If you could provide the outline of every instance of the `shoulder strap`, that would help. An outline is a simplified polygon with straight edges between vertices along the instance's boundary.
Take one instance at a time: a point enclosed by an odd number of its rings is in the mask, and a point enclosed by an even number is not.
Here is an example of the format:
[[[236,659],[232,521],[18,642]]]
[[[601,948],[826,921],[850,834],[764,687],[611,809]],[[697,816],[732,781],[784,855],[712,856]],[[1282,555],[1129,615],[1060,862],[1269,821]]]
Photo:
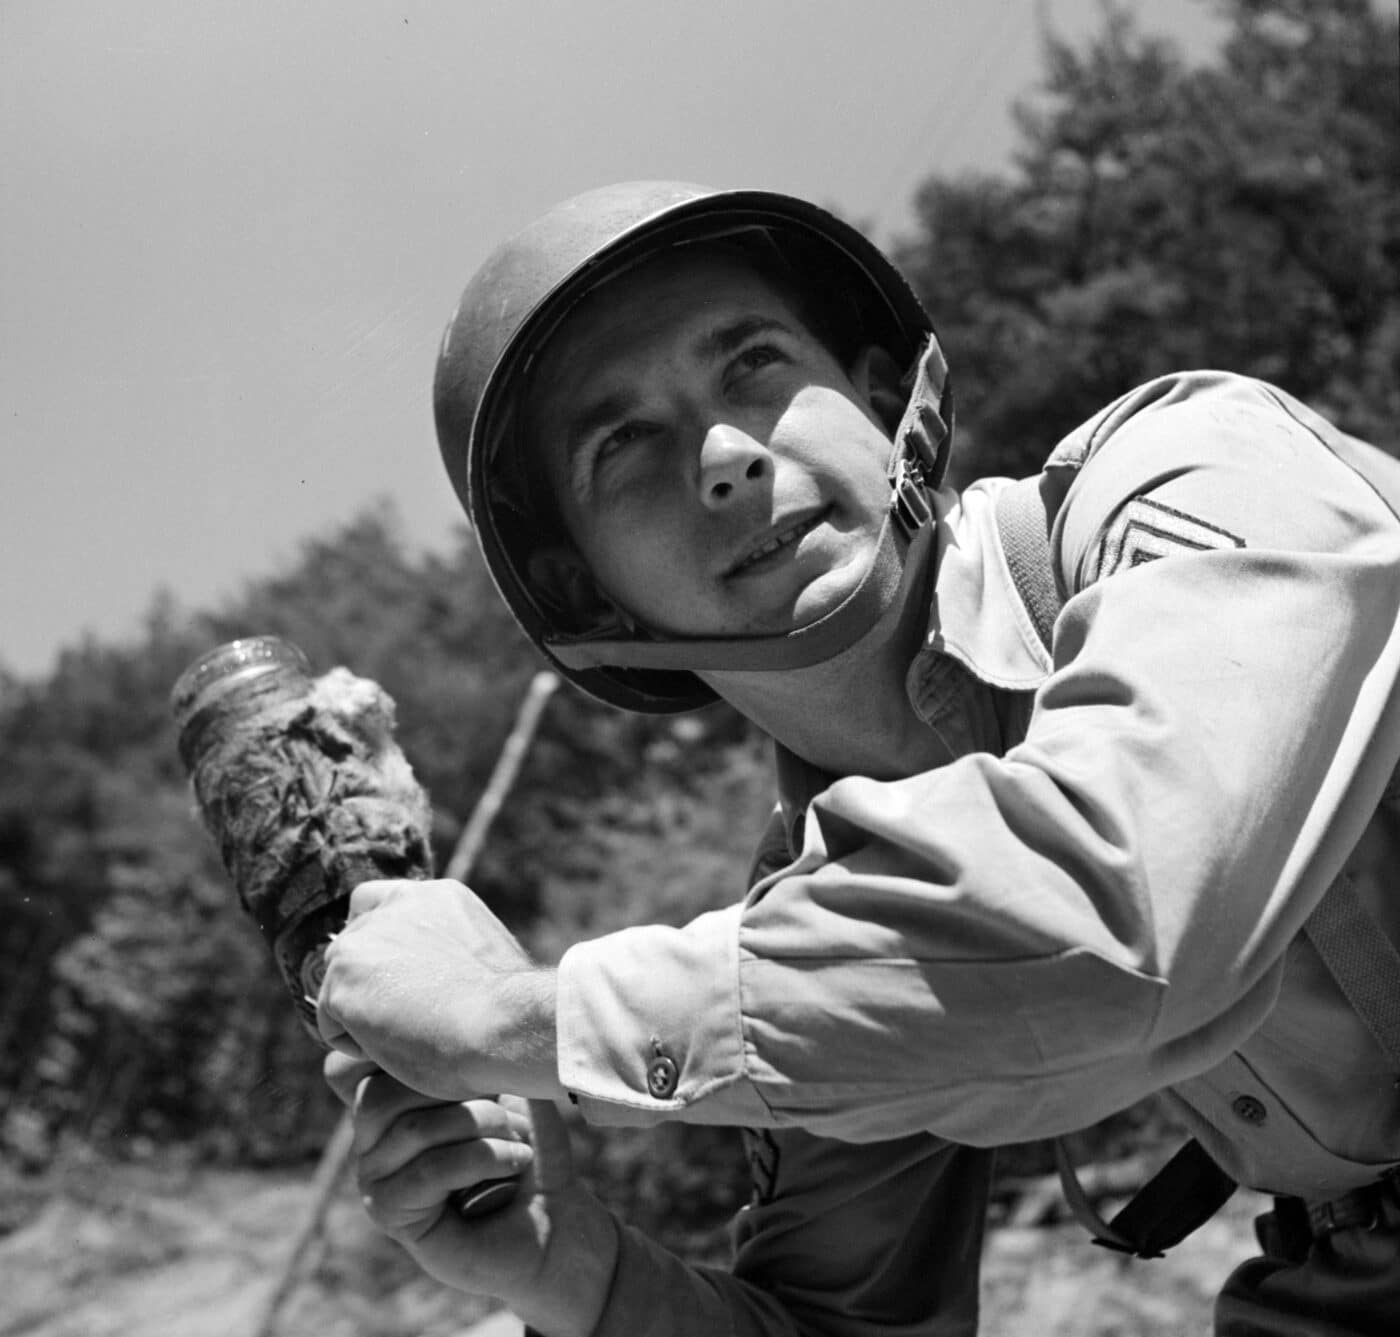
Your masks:
[[[1098,1244],[1144,1258],[1157,1257],[1213,1216],[1236,1186],[1193,1138],[1108,1223],[1096,1212],[1079,1182],[1062,1139],[1056,1139],[1054,1149],[1059,1176],[1069,1206]],[[1357,1014],[1400,1070],[1400,956],[1344,875],[1331,886],[1305,923],[1304,931]],[[1051,520],[1043,474],[1010,484],[1001,491],[995,508],[999,535],[1011,578],[1042,643],[1051,649],[1054,625],[1065,600],[1053,567],[1049,539]],[[1368,480],[1393,511],[1400,515],[1400,490],[1392,463],[1368,469],[1370,450],[1347,438],[1326,442],[1343,461]]]
[[[1358,896],[1350,877],[1345,873],[1336,880],[1306,922],[1304,930],[1351,1005],[1400,1073],[1400,954]],[[1366,480],[1393,513],[1400,517],[1400,468],[1395,457],[1344,433],[1333,432],[1322,439],[1341,461]]]
[[[1051,649],[1054,625],[1065,600],[1055,575],[1049,540],[1051,520],[1046,495],[1045,474],[1016,481],[1002,489],[996,501],[996,518],[1002,548],[1013,582],[1047,652]]]
[[[1349,875],[1344,873],[1331,887],[1305,923],[1305,932],[1351,1005],[1400,1074],[1400,955],[1357,894]]]
[[[1057,1170],[1068,1206],[1098,1245],[1143,1258],[1157,1258],[1212,1217],[1235,1190],[1236,1183],[1220,1169],[1195,1139],[1189,1140],[1155,1176],[1148,1180],[1110,1222],[1097,1213],[1077,1177],[1065,1140],[1057,1137],[1053,1143]],[[1054,572],[1049,539],[1051,521],[1042,475],[1017,481],[1003,488],[997,499],[996,518],[1002,548],[1013,583],[1044,647],[1051,650],[1054,625],[1065,600]]]

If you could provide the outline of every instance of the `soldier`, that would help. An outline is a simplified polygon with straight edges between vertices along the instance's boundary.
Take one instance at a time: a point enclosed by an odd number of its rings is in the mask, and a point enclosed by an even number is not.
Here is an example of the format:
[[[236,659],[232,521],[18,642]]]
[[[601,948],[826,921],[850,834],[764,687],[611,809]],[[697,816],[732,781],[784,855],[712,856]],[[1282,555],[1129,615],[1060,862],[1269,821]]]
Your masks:
[[[435,390],[442,454],[500,592],[533,642],[577,686],[625,709],[673,712],[724,697],[774,738],[780,798],[744,901],[678,929],[643,926],[573,946],[555,971],[536,967],[471,892],[456,884],[367,884],[331,954],[319,1006],[332,1086],[356,1108],[359,1173],[374,1217],[448,1283],[500,1296],[546,1335],[973,1333],[991,1145],[1073,1132],[1160,1091],[1196,1138],[1114,1223],[1090,1220],[1110,1246],[1151,1255],[1209,1214],[1239,1181],[1280,1199],[1260,1228],[1264,1254],[1229,1279],[1216,1310],[1220,1334],[1393,1333],[1400,1310],[1400,902],[1395,895],[1400,744],[1400,466],[1265,383],[1213,371],[1168,376],[1133,390],[1060,442],[1037,479],[945,485],[954,422],[949,376],[931,321],[896,270],[862,235],[811,204],[775,194],[646,182],[596,191],[563,204],[501,248],[470,283],[445,336]],[[732,1273],[692,1269],[620,1223],[573,1181],[551,1099],[568,1097],[596,1122],[708,1121],[748,1129],[756,1196],[739,1220]],[[500,1216],[465,1222],[444,1207],[449,1190],[525,1168],[525,1192]],[[538,1098],[532,1118],[487,1091]]]

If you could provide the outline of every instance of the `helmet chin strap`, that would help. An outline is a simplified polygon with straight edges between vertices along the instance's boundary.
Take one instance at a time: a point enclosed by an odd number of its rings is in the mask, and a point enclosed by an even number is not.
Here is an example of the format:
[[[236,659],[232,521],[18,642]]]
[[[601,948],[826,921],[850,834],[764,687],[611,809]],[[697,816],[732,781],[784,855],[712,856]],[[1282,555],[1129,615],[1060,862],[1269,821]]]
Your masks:
[[[953,435],[953,407],[946,362],[935,337],[931,337],[907,378],[911,386],[909,403],[896,431],[888,468],[891,497],[870,564],[857,587],[834,609],[813,622],[784,634],[729,638],[617,638],[613,627],[592,636],[551,636],[544,643],[550,655],[566,668],[578,670],[608,667],[694,671],[786,671],[810,667],[837,656],[867,634],[889,608],[903,601],[923,568],[934,529],[930,494],[940,486],[946,473]]]

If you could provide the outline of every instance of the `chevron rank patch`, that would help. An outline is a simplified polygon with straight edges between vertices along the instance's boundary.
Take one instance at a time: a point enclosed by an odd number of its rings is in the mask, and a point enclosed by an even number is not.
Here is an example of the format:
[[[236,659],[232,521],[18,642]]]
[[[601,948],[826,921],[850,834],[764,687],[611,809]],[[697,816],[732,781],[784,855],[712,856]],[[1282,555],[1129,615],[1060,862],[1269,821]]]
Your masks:
[[[1117,515],[1104,534],[1100,550],[1099,574],[1103,576],[1177,553],[1218,549],[1242,548],[1246,546],[1243,539],[1219,527],[1150,499],[1138,497],[1128,502]]]

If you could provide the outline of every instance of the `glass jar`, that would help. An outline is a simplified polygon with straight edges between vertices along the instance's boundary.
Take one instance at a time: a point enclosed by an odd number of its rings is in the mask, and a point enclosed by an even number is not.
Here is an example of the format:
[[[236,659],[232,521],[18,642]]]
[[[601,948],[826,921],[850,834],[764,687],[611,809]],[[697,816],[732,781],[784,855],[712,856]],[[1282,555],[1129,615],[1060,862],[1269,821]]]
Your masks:
[[[178,733],[178,750],[192,783],[202,819],[218,843],[224,863],[243,902],[267,940],[305,1028],[318,1040],[314,1003],[324,972],[324,948],[332,933],[343,925],[349,888],[317,891],[306,885],[306,870],[302,869],[297,887],[253,885],[239,827],[252,806],[270,801],[264,774],[252,772],[245,781],[238,768],[239,755],[264,744],[267,723],[306,702],[313,682],[309,660],[297,645],[274,635],[238,639],[213,648],[189,665],[173,686],[169,702]],[[291,917],[286,908],[293,903],[315,907]]]

